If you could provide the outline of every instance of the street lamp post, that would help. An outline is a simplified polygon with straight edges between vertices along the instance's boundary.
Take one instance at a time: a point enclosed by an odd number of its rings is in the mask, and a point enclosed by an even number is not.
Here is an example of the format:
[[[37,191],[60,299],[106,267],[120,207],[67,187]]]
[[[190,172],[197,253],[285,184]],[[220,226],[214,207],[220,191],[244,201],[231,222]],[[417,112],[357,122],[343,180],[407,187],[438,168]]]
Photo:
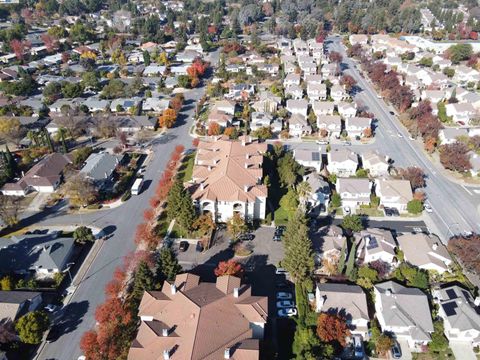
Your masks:
[[[70,280],[70,284],[74,283],[73,282],[72,276],[70,271],[70,267],[76,263],[72,262],[71,263],[67,263],[66,265],[67,267],[65,271],[64,272],[66,271],[69,275]]]

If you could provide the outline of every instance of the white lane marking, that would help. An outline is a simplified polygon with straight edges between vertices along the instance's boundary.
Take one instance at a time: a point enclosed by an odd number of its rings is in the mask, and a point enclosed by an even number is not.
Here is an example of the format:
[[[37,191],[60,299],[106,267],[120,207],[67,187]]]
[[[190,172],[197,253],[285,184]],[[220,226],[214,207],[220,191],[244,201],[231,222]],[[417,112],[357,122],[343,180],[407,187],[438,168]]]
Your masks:
[[[472,191],[475,192],[473,193],[480,194],[480,190],[476,189]]]
[[[474,195],[463,185],[462,184],[462,188],[471,196]]]

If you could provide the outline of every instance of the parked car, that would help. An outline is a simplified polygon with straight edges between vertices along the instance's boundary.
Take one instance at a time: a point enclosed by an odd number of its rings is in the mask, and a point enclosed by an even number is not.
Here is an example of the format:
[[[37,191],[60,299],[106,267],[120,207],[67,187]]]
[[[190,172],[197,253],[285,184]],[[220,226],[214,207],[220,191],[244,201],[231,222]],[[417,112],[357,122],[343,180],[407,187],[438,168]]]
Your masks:
[[[327,140],[316,140],[316,144],[321,145],[328,145],[329,143],[329,141]]]
[[[344,206],[343,208],[343,212],[346,216],[347,215],[351,214],[351,210],[349,206]]]
[[[282,301],[277,301],[276,305],[278,309],[279,308],[291,308],[295,306],[294,302],[290,300],[280,300]]]
[[[197,252],[201,252],[205,249],[204,248],[201,242],[199,240],[196,245],[196,250]]]
[[[297,309],[295,308],[286,308],[284,309],[279,309],[277,313],[279,317],[287,317],[296,316],[297,314]]]
[[[399,132],[398,131],[397,135],[399,138],[403,138],[403,135]]]
[[[389,111],[390,115],[394,115],[396,114],[392,111]]]
[[[49,304],[43,308],[48,312],[52,313],[56,311],[61,307],[57,306],[59,305]]]
[[[424,210],[428,213],[433,213],[433,209],[429,203],[425,203],[424,206]]]
[[[281,241],[281,236],[276,234],[274,234],[273,239],[273,241]]]
[[[179,246],[179,250],[182,252],[184,252],[188,249],[189,245],[190,244],[186,241],[181,241]]]
[[[278,292],[276,296],[277,300],[289,300],[293,298],[293,295],[291,293],[285,292]]]
[[[402,354],[400,346],[398,342],[396,341],[394,341],[394,342],[391,349],[391,353],[393,358],[396,359],[400,359],[402,356]]]
[[[385,216],[389,217],[393,216],[393,213],[391,209],[386,207],[384,209]]]
[[[392,214],[393,216],[398,217],[400,216],[400,214],[397,208],[391,208]]]
[[[363,340],[361,335],[354,335],[353,337],[353,341],[354,353],[355,357],[359,359],[363,359],[365,355],[365,353],[363,344]]]
[[[289,283],[287,281],[283,280],[277,280],[275,283],[276,288],[279,289],[289,289],[290,287]]]
[[[350,146],[351,144],[351,142],[349,141],[345,141],[344,143],[343,141],[343,146]]]
[[[284,275],[288,274],[288,271],[282,268],[277,268],[276,270],[276,274],[279,275]]]
[[[60,328],[59,329],[58,325],[53,325],[50,329],[47,335],[46,340],[47,343],[50,343],[55,341],[60,337],[61,333]]]
[[[240,234],[237,238],[237,240],[242,241],[252,241],[255,237],[255,235],[250,233],[243,233],[245,234]]]

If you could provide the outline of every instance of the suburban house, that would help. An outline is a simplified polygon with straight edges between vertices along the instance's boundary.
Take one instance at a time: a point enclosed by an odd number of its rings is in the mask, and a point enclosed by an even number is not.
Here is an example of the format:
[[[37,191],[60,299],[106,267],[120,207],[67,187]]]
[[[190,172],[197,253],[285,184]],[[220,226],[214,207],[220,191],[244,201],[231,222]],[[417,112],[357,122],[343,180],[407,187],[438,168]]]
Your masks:
[[[259,340],[263,339],[268,313],[268,298],[253,295],[250,285],[242,285],[240,278],[229,276],[219,276],[215,283],[200,282],[199,276],[187,273],[176,275],[175,282],[165,281],[161,291],[145,291],[139,306],[140,325],[136,337],[131,346],[128,356],[128,360],[189,359],[234,359],[257,360],[260,356]]]
[[[259,100],[255,102],[254,103],[252,107],[257,111],[262,112],[267,112],[272,113],[276,112],[281,102],[281,97],[273,95],[272,93],[268,91],[263,91],[265,92],[260,92],[259,96]]]
[[[410,181],[406,180],[387,179],[384,178],[380,179],[375,179],[375,191],[377,196],[380,197],[380,205],[390,208],[396,208],[400,212],[407,212],[407,203],[413,199],[411,186]]]
[[[367,151],[361,154],[362,161],[362,165],[364,169],[368,170],[369,174],[374,177],[383,176],[388,176],[389,172],[390,165],[388,156],[380,154],[379,152],[371,150],[372,151]]]
[[[319,150],[303,149],[293,149],[293,155],[296,161],[301,165],[308,168],[314,168],[318,172],[320,172],[322,165],[322,154]]]
[[[213,106],[211,111],[219,111],[233,116],[235,114],[236,102],[229,100],[220,100],[216,102],[215,102],[214,106]]]
[[[20,180],[15,183],[7,183],[2,187],[1,191],[4,195],[17,196],[25,196],[29,191],[33,190],[44,193],[51,193],[55,191],[61,182],[63,175],[63,171],[67,165],[71,163],[71,160],[69,156],[58,153],[54,153],[46,156],[32,167]]]
[[[349,208],[353,213],[357,210],[360,205],[367,205],[370,203],[370,199],[372,184],[369,179],[359,178],[337,178],[336,187],[337,193],[341,196],[342,202],[342,206],[345,208]]]
[[[302,136],[311,134],[312,130],[305,116],[296,113],[292,115],[288,121],[289,127],[289,134],[290,136],[299,138]]]
[[[260,128],[265,127],[270,127],[270,125],[273,119],[271,115],[269,113],[263,112],[254,112],[251,114],[250,129],[250,130],[254,131]]]
[[[350,137],[362,137],[365,135],[365,131],[368,129],[372,130],[371,129],[371,119],[367,117],[346,117],[345,120],[345,129]]]
[[[285,78],[283,82],[283,84],[285,88],[291,85],[295,85],[299,86],[300,85],[300,81],[301,79],[299,74],[288,74]]]
[[[348,94],[347,94],[342,86],[338,85],[333,85],[330,90],[330,95],[333,100],[337,103],[341,101],[345,100],[349,98]]]
[[[342,177],[347,177],[355,175],[356,171],[358,167],[358,158],[357,154],[353,152],[346,149],[336,149],[329,152],[327,155],[328,162],[327,167],[328,172],[336,175]]]
[[[357,114],[357,108],[356,103],[352,102],[348,102],[343,101],[339,102],[338,102],[336,106],[337,106],[338,113],[345,119],[353,117]]]
[[[327,96],[327,89],[325,84],[309,83],[307,85],[307,95],[310,100],[310,101],[325,100],[326,100]]]
[[[152,98],[146,98],[143,103],[142,106],[142,110],[145,111],[163,112],[165,110],[169,107],[169,101],[168,99],[164,99],[151,97]]]
[[[222,138],[212,142],[200,141],[195,159],[192,178],[192,197],[195,204],[201,213],[209,213],[215,221],[227,222],[236,212],[246,219],[264,219],[266,210],[267,187],[262,184],[263,174],[263,155],[267,150],[267,144],[255,141],[246,136],[237,141]]]
[[[347,324],[352,334],[359,334],[365,337],[368,332],[368,327],[369,319],[367,302],[365,293],[360,286],[340,283],[320,283],[316,285],[315,298],[315,304],[316,312],[324,312],[339,315],[345,318]]]
[[[28,291],[20,291],[12,290],[10,291],[0,291],[0,323],[4,323],[10,321],[14,321],[29,312],[34,311],[42,304],[42,295],[40,292]]]
[[[470,172],[472,176],[478,176],[480,173],[480,157],[476,152],[472,151],[471,150],[468,154],[471,167]]]
[[[347,240],[343,233],[342,229],[338,226],[333,224],[319,228],[316,232],[312,234],[312,245],[316,255],[316,261],[317,265],[322,265],[322,259],[333,258],[339,259],[341,254],[342,248],[347,248]]]
[[[453,103],[445,105],[446,112],[447,116],[451,116],[455,122],[469,124],[470,119],[476,114],[476,111],[472,104],[468,103]]]
[[[223,128],[225,128],[229,126],[233,121],[233,116],[223,111],[220,111],[216,109],[212,109],[212,110],[208,115],[207,121],[210,123],[214,122],[221,126]]]
[[[288,85],[287,87],[286,85],[284,92],[285,92],[285,96],[290,97],[293,99],[302,99],[303,95],[303,88],[298,85]]]
[[[449,266],[452,264],[452,260],[445,246],[441,242],[439,238],[434,235],[428,235],[424,233],[406,233],[396,237],[401,250],[403,251],[405,261],[421,269],[436,271],[441,274],[449,270]]]
[[[292,114],[298,114],[303,116],[306,117],[308,113],[308,101],[304,99],[300,99],[296,100],[292,99],[288,99],[286,105],[286,109]]]
[[[113,155],[106,152],[99,153],[93,153],[87,158],[83,167],[80,171],[87,179],[91,180],[94,185],[98,188],[104,188],[112,178],[115,170],[117,166],[120,162],[121,158],[120,156]]]
[[[33,271],[37,276],[50,277],[66,268],[74,247],[74,239],[70,237],[59,237],[60,232],[52,232],[47,234],[37,235],[32,234],[28,235],[14,236],[7,238],[0,238],[0,273],[26,274]]]
[[[362,230],[359,234],[355,234],[355,241],[357,244],[357,258],[359,262],[368,263],[379,260],[389,264],[393,263],[396,255],[395,250],[396,246],[397,246],[390,230],[386,230],[378,228],[369,228]]]
[[[377,318],[383,332],[391,332],[397,339],[407,341],[410,348],[428,344],[431,340],[431,333],[434,331],[431,317],[431,313],[427,296],[419,288],[409,288],[392,281],[386,282],[374,285],[375,303],[375,307]]]
[[[326,136],[329,137],[333,136],[339,139],[342,128],[342,123],[340,115],[317,115],[317,126],[320,132],[320,133],[327,131]]]
[[[106,117],[107,121],[112,122],[117,130],[128,134],[132,134],[144,129],[154,130],[157,123],[156,118],[151,118],[146,115],[114,115]]]
[[[319,213],[325,211],[328,207],[329,200],[330,196],[330,188],[328,183],[316,172],[312,172],[311,174],[305,175],[303,180],[307,182],[310,186],[311,191],[310,192],[307,199],[307,209],[312,213]]]
[[[323,115],[333,115],[334,113],[334,104],[333,102],[321,101],[314,101],[312,105],[312,108],[314,112],[317,117]]]
[[[473,299],[473,297],[469,291],[456,285],[447,285],[441,288],[433,290],[434,301],[439,305],[438,314],[443,319],[445,335],[450,342],[458,342],[469,343],[473,347],[480,345],[480,314],[477,307],[480,306],[480,298]]]
[[[440,130],[439,133],[439,138],[441,142],[441,144],[451,144],[457,142],[458,137],[467,137],[468,135],[468,130],[465,128],[454,128],[448,127],[450,128],[445,128]]]
[[[361,46],[367,45],[368,41],[368,35],[360,34],[353,34],[349,36],[349,41],[352,46],[358,44],[363,45]]]

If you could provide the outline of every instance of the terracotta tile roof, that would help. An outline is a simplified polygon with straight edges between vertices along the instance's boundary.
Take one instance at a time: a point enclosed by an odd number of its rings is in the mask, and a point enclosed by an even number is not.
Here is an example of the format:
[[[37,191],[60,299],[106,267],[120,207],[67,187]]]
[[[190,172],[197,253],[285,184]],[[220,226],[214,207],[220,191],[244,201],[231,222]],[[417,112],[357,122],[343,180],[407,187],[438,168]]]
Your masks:
[[[198,147],[193,173],[193,178],[196,183],[193,187],[193,198],[197,200],[204,199],[226,201],[254,201],[258,197],[267,197],[267,187],[259,183],[263,175],[263,155],[267,150],[267,145],[264,143],[253,142],[248,139],[242,139],[239,141],[231,141],[223,138],[212,142],[201,141]]]
[[[230,276],[217,278],[217,283],[206,283],[196,282],[197,276],[189,274],[183,274],[178,276],[173,285],[166,281],[161,291],[145,292],[140,304],[139,315],[142,320],[137,335],[130,348],[128,359],[156,360],[163,359],[164,351],[169,351],[170,359],[215,360],[223,359],[225,351],[229,347],[232,360],[259,360],[259,340],[252,339],[253,331],[250,325],[253,322],[266,324],[268,311],[268,299],[264,297],[252,296],[250,287],[245,285],[241,288],[240,279]],[[234,287],[239,287],[238,298],[234,293]],[[174,284],[179,284],[178,288],[172,288]],[[183,292],[182,287],[189,289]]]

